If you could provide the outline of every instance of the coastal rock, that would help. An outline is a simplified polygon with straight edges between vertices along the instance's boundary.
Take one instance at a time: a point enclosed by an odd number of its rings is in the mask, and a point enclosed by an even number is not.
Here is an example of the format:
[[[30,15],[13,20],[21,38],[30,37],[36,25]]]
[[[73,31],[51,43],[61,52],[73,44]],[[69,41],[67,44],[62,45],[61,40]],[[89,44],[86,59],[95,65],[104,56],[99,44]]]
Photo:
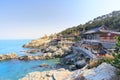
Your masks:
[[[65,46],[60,48],[62,48],[62,50],[64,50],[66,52],[71,52],[71,48],[70,50],[71,47],[66,46],[68,47]]]
[[[98,68],[87,69],[83,69],[77,70],[71,75],[66,79],[64,80],[75,80],[77,78],[81,77],[81,74],[83,78],[84,76],[84,79],[82,80],[119,80],[117,75],[116,68],[112,66],[111,65],[106,63],[102,63],[102,64],[97,67]]]
[[[48,64],[40,64],[39,67],[43,67],[50,66]]]
[[[47,59],[51,59],[50,54],[43,54],[45,55],[37,56],[26,55],[18,57],[18,60],[40,60]]]
[[[46,46],[46,44],[47,44],[52,41],[51,40],[49,37],[43,37],[45,38],[41,38],[36,40],[32,40],[31,42],[27,43],[24,45],[22,46],[25,48],[42,48],[42,46]]]
[[[75,61],[75,65],[77,69],[80,69],[84,67],[87,63],[84,59],[76,62]]]
[[[36,56],[35,55],[34,60],[38,60],[42,58],[38,57],[40,56]]]
[[[41,51],[37,49],[33,49],[31,50],[27,50],[26,53],[33,53],[33,54]]]
[[[71,72],[67,70],[63,69],[54,70],[41,72],[33,72],[28,74],[24,77],[19,80],[119,80],[119,78],[116,71],[116,68],[112,66],[111,65],[106,63],[102,63],[102,64],[95,68],[89,69],[80,69],[75,71],[71,71]]]
[[[62,48],[58,48],[54,46],[52,46],[48,48],[43,51],[46,52],[41,55],[44,59],[49,59],[56,58],[60,57],[59,58],[64,56],[65,55],[69,54],[70,50],[70,48],[65,49],[63,50]]]
[[[14,53],[9,53],[11,54],[0,55],[0,61],[4,60],[15,59],[17,58],[17,55]]]
[[[61,48],[59,49],[55,52],[54,51],[53,56],[57,57],[61,57],[66,54],[64,52]]]
[[[76,47],[70,47],[72,48],[71,51],[72,49],[71,54],[68,55],[63,58],[62,61],[65,65],[70,66],[71,65],[75,65],[76,67],[76,69],[78,69],[82,68],[86,65],[91,61],[95,60],[94,55],[95,54],[93,54],[89,51],[82,48]]]
[[[49,52],[48,53],[44,53],[44,54],[38,56],[26,55],[18,57],[19,60],[38,60],[51,59],[55,57],[51,54],[54,54]]]
[[[69,68],[69,70],[76,70],[77,69],[75,65],[70,65]]]
[[[44,50],[47,52],[51,52],[52,53],[58,50],[59,49],[55,46],[50,46]]]
[[[53,51],[57,51],[59,49],[55,46],[49,46],[49,50],[50,49]]]
[[[53,58],[52,54],[54,53],[47,52],[49,53],[45,53],[42,55],[45,59],[49,59]]]
[[[64,80],[67,76],[72,74],[73,73],[69,71],[64,69],[57,69],[59,70],[54,70],[41,72],[34,72],[30,73],[21,79],[19,80]]]
[[[21,56],[17,58],[20,60],[34,60],[34,57],[33,56],[25,55],[26,56]]]

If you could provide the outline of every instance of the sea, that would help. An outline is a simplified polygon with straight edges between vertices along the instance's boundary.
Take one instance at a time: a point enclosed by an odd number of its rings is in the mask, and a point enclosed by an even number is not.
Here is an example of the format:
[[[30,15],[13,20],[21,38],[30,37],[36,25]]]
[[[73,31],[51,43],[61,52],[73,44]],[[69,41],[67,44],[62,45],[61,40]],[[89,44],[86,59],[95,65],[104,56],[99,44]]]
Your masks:
[[[37,71],[41,71],[39,72],[44,71],[51,70],[58,61],[59,63],[59,59],[51,59],[49,60],[36,60],[26,61],[14,60],[10,60],[0,61],[0,80],[18,80],[23,77],[27,74],[31,72]],[[27,39],[25,40],[0,40],[0,54],[16,53],[18,56],[22,56],[27,54],[23,52],[20,51],[24,51],[28,49],[26,48],[21,47],[26,43],[31,41],[29,38],[29,40]],[[48,67],[39,67],[40,64],[47,64],[50,66]],[[42,53],[38,53],[36,54],[40,54]]]

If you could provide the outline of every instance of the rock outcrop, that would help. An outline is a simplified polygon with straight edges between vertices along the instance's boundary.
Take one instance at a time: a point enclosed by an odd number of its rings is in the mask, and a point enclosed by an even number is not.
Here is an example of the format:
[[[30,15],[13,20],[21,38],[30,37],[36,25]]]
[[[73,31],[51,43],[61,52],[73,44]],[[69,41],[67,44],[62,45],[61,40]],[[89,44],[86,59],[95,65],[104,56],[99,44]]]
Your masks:
[[[27,53],[35,54],[36,53],[42,51],[37,49],[33,49],[31,50],[24,51]]]
[[[40,64],[39,67],[43,67],[50,66],[48,64]]]
[[[65,80],[65,77],[66,79],[68,75],[72,74],[73,73],[69,71],[64,69],[57,69],[59,70],[54,70],[41,72],[34,72],[30,73],[23,78],[19,80]]]
[[[64,64],[67,65],[70,70],[75,70],[75,67],[77,69],[81,69],[82,68],[89,63],[89,62],[94,60],[96,58],[93,56],[96,56],[89,51],[82,48],[77,47],[73,47],[72,50],[72,54],[70,54],[64,57],[63,60]]]
[[[50,59],[63,57],[71,52],[71,49],[68,47],[60,47],[54,46],[50,46],[48,47],[43,50],[44,52],[43,54],[42,51],[40,55],[29,55],[29,54],[21,56],[17,56],[16,53],[8,54],[6,54],[0,55],[0,61],[3,60],[15,59],[22,60],[37,60]],[[41,51],[38,49],[31,49],[33,50],[29,50],[26,52],[33,53]]]
[[[43,37],[39,39],[33,40],[30,42],[23,45],[24,48],[44,48],[50,45],[56,45],[57,44],[57,40],[54,39],[49,36],[45,37]]]
[[[58,48],[60,49],[55,50],[57,51],[51,52],[50,51],[45,53],[44,53],[40,55],[35,55],[37,56],[33,55],[27,55],[21,56],[17,56],[16,53],[6,54],[0,55],[0,61],[5,60],[15,59],[22,60],[39,60],[48,59],[59,58],[68,54],[69,54],[70,50],[68,48],[68,51],[64,49]]]
[[[102,64],[97,67],[98,68],[86,69],[81,69],[74,71],[71,72],[67,70],[63,69],[54,70],[41,72],[34,72],[30,73],[21,79],[19,80],[119,80],[118,76],[117,75],[116,68],[112,66],[111,65],[106,63],[102,63]]]
[[[69,54],[70,50],[69,48],[64,48],[66,47],[60,48],[54,47],[54,48],[51,46],[52,47],[47,50],[49,51],[40,55],[35,56],[27,55],[18,57],[19,60],[37,60],[48,59],[59,58],[64,56],[68,54]]]
[[[46,59],[54,58],[58,58],[68,55],[71,51],[70,47],[59,47],[59,48],[56,46],[49,46],[49,47],[41,51],[45,52],[42,54],[42,56],[48,58]]]
[[[14,53],[9,53],[11,54],[0,55],[0,61],[6,60],[15,59],[17,58],[17,55]]]
[[[89,69],[79,70],[76,71],[66,79],[64,80],[76,80],[78,78],[84,77],[84,79],[79,79],[82,80],[119,80],[117,74],[116,68],[112,66],[111,65],[106,63],[103,63],[96,68]]]

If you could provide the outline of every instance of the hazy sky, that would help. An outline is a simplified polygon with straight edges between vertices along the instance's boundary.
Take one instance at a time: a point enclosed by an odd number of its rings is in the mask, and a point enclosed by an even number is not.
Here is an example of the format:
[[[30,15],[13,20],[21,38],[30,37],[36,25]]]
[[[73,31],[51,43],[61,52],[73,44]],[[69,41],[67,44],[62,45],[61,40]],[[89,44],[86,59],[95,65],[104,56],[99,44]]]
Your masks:
[[[0,39],[16,39],[39,38],[39,37],[45,35],[43,34],[48,34],[52,33],[59,32],[69,27],[76,26],[80,24],[82,24],[94,18],[111,12],[116,10],[120,10],[120,0],[0,0]]]

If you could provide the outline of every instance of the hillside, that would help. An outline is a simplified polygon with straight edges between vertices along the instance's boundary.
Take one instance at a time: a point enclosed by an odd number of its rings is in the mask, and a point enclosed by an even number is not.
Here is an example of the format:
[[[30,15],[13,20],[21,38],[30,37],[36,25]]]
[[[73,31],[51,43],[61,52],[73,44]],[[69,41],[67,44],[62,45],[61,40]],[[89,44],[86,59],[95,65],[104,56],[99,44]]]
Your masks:
[[[84,24],[81,24],[77,26],[75,26],[71,28],[69,28],[59,33],[64,35],[67,34],[73,34],[77,32],[81,32],[80,33],[83,31],[88,30],[92,28],[98,27],[104,25],[108,27],[108,29],[115,30],[116,31],[120,31],[120,11],[112,11],[114,12],[104,15],[100,16],[96,18],[94,18],[94,19],[89,21]]]
[[[24,45],[22,46],[24,47],[28,47],[37,48],[42,46],[46,44],[46,43],[49,44],[54,44],[52,43],[56,44],[57,40],[56,42],[55,38],[56,40],[58,35],[59,37],[62,33],[62,37],[64,38],[68,37],[67,38],[72,36],[73,38],[74,36],[74,40],[72,41],[79,41],[80,39],[80,34],[84,31],[86,31],[93,28],[99,27],[103,25],[105,25],[108,29],[118,31],[120,31],[120,11],[112,11],[114,12],[104,15],[103,15],[93,19],[94,20],[91,20],[84,24],[80,24],[80,25],[69,28],[59,33],[50,35],[51,36],[44,36],[36,40],[32,40],[31,42]]]

